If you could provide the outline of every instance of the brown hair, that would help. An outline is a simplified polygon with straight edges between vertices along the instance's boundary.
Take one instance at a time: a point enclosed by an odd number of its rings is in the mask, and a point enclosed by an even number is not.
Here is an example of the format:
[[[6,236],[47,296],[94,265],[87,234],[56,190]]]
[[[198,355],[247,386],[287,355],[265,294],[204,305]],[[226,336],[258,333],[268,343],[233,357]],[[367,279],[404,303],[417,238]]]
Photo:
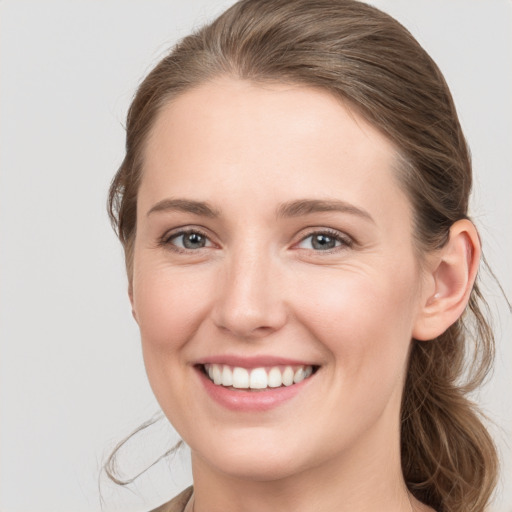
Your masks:
[[[420,253],[438,248],[446,242],[451,224],[466,217],[472,181],[470,157],[449,89],[438,67],[408,31],[394,19],[374,7],[354,0],[241,0],[214,21],[181,41],[153,70],[141,84],[130,108],[127,120],[126,156],[112,183],[109,198],[109,213],[125,250],[127,272],[131,276],[136,223],[137,193],[143,169],[144,146],[156,117],[164,105],[182,92],[221,75],[254,81],[275,81],[307,85],[323,89],[347,102],[393,142],[400,154],[399,178],[411,201],[415,214],[415,235]],[[486,320],[486,305],[476,283],[464,315],[437,339],[427,342],[413,341],[401,412],[401,454],[404,479],[411,492],[421,501],[441,512],[481,512],[489,501],[497,479],[498,466],[495,448],[475,406],[466,396],[481,384],[492,364],[494,344],[493,334]]]

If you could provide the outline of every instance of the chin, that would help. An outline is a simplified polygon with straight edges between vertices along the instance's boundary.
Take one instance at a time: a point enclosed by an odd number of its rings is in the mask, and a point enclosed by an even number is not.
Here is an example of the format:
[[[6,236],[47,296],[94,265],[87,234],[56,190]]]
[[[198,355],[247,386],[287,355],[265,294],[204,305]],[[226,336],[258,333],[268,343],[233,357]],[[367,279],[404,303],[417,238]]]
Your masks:
[[[214,462],[215,469],[220,472],[233,478],[258,482],[265,482],[283,480],[299,472],[298,461],[293,458],[291,460],[287,458],[285,459],[278,456],[270,457],[261,453],[255,454],[254,457],[228,457],[223,460]]]
[[[225,443],[218,437],[215,443],[209,444],[206,450],[201,449],[195,450],[191,447],[193,458],[198,458],[216,471],[229,475],[234,478],[255,481],[274,481],[284,479],[301,471],[309,464],[304,460],[306,454],[292,443],[285,444],[282,440],[276,440],[262,439],[262,436],[255,435],[251,440],[229,437],[232,439]],[[298,454],[303,455],[299,459]]]

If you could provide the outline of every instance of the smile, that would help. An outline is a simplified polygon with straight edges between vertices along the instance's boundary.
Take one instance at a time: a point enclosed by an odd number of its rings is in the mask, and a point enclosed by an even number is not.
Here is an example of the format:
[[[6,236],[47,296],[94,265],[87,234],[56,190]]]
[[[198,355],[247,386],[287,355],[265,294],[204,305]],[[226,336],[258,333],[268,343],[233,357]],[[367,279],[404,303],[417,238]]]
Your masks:
[[[212,383],[218,386],[243,390],[243,389],[260,390],[271,388],[287,387],[297,384],[310,377],[315,372],[315,367],[311,365],[295,365],[263,367],[248,369],[236,366],[231,366],[224,364],[203,364],[203,370]]]

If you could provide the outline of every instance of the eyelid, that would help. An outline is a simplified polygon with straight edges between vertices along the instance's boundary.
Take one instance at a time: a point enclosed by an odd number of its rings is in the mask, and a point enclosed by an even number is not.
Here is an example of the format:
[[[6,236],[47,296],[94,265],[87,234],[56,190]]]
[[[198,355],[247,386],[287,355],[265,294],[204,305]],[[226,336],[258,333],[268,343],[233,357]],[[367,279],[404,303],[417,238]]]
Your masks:
[[[312,228],[307,234],[303,235],[300,239],[295,245],[299,244],[311,236],[320,234],[329,236],[337,241],[341,242],[341,244],[330,249],[323,250],[319,250],[299,248],[299,249],[306,250],[316,253],[324,254],[328,254],[351,248],[356,242],[352,237],[345,233],[331,228]]]
[[[203,229],[193,226],[186,226],[179,228],[174,228],[164,233],[158,240],[158,245],[179,253],[186,253],[188,254],[201,252],[201,250],[210,248],[215,245],[210,236]],[[197,233],[206,239],[211,244],[205,247],[201,247],[197,249],[191,249],[183,248],[173,244],[171,240],[192,233]]]
[[[201,228],[193,226],[184,226],[180,228],[173,228],[162,235],[159,240],[158,244],[176,252],[185,253],[196,253],[204,249],[210,248],[215,245],[210,236]],[[302,235],[298,242],[293,245],[296,246],[311,236],[320,234],[330,236],[341,244],[330,249],[320,250],[300,248],[298,249],[309,251],[316,253],[329,254],[352,247],[356,242],[351,236],[343,232],[331,228],[321,227],[316,228],[310,228],[310,231]],[[190,233],[197,233],[206,239],[210,244],[209,246],[192,249],[182,248],[171,243],[171,240]]]

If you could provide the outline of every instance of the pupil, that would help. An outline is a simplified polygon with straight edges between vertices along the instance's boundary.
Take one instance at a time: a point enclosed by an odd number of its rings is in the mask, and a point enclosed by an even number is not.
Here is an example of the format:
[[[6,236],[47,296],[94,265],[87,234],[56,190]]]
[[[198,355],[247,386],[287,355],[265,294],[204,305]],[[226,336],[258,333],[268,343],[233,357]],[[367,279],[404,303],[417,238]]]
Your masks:
[[[322,249],[320,250],[330,249],[335,247],[335,241],[334,239],[330,237],[325,235],[319,234],[314,237],[313,240],[312,244],[315,249]]]
[[[204,237],[201,235],[197,233],[189,233],[191,234],[187,234],[184,238],[184,246],[187,248],[191,249],[201,247],[205,246],[204,245]]]

